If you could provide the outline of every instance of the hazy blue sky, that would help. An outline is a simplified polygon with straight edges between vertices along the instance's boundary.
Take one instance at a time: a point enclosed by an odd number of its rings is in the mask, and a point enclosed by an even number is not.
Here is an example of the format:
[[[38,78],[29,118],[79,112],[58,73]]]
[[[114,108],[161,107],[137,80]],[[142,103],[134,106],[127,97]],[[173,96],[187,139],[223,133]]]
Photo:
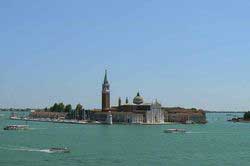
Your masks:
[[[146,101],[150,102],[156,98],[165,106],[172,106],[195,107],[212,110],[245,110],[250,109],[250,9],[250,1],[246,0],[235,1],[225,0],[211,0],[207,1],[193,0],[128,0],[124,1],[114,0],[39,0],[7,0],[0,3],[0,107],[44,107],[56,102],[62,102],[76,104],[80,102],[87,108],[100,108],[101,102],[101,87],[105,69],[108,68],[108,78],[111,84],[111,96],[112,104],[117,104],[117,99],[120,95],[124,101],[127,95],[131,101],[139,89]]]

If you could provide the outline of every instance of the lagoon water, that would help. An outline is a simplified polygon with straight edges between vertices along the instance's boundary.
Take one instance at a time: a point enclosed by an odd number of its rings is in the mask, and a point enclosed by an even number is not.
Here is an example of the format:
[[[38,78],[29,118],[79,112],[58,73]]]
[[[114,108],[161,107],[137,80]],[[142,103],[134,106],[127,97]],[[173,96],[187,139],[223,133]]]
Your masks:
[[[168,165],[173,166],[181,166],[188,165],[193,166],[230,165],[234,166],[237,165],[246,166],[250,165],[250,123],[233,123],[225,121],[231,117],[224,114],[219,114],[213,113],[207,114],[208,123],[204,125],[161,125],[157,126],[139,125],[88,125],[60,124],[40,122],[27,122],[32,130],[24,131],[4,131],[3,127],[10,124],[26,124],[21,121],[14,121],[8,120],[9,112],[4,113],[0,112],[0,149],[0,166],[14,166],[18,165],[25,166],[77,166],[81,165],[90,166],[150,166],[164,166]],[[72,153],[49,153],[49,147],[69,147]],[[162,132],[168,128],[184,128],[189,132],[184,134],[169,134]],[[240,113],[236,116],[242,116]]]

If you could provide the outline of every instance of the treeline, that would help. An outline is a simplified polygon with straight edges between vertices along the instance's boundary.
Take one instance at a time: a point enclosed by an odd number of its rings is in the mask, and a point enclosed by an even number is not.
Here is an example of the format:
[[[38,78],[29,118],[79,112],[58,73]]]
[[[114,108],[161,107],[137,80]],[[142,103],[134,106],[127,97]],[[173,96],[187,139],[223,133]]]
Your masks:
[[[77,104],[76,108],[74,109],[73,109],[71,104],[64,105],[66,104],[63,103],[55,103],[54,105],[49,108],[46,107],[44,110],[47,112],[63,112],[67,113],[67,118],[72,119],[84,119],[84,117],[85,115],[83,106],[81,104]]]
[[[46,107],[44,110],[46,111],[55,112],[67,112],[67,113],[71,111],[72,109],[72,108],[71,104],[65,105],[63,104],[65,103],[55,103],[54,105],[49,108]]]
[[[55,112],[63,112],[70,113],[73,109],[72,110],[72,106],[71,104],[65,105],[65,104],[61,102],[62,103],[56,103],[52,106],[49,108],[46,107],[44,110],[46,111]],[[76,108],[75,109],[76,111],[80,111],[83,110],[83,106],[81,104],[77,104]]]

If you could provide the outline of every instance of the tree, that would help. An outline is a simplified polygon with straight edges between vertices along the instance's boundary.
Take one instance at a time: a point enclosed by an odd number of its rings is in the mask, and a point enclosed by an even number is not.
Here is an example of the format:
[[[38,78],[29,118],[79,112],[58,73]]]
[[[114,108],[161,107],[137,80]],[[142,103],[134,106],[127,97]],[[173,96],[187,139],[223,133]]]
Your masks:
[[[63,103],[62,102],[58,104],[56,102],[52,107],[51,106],[49,110],[52,112],[64,112],[65,111],[65,107]]]
[[[76,109],[76,111],[78,111],[82,110],[83,106],[81,104],[77,104]]]
[[[63,103],[59,103],[57,112],[64,112],[65,107]]]
[[[58,104],[56,102],[50,109],[51,112],[57,112],[58,110]]]
[[[75,111],[75,118],[79,118],[78,119],[82,116],[80,116],[82,112],[83,106],[81,104],[77,104]]]
[[[250,111],[246,112],[244,114],[244,119],[246,120],[250,120]]]
[[[70,113],[72,109],[72,108],[71,104],[69,104],[65,106],[64,112]]]

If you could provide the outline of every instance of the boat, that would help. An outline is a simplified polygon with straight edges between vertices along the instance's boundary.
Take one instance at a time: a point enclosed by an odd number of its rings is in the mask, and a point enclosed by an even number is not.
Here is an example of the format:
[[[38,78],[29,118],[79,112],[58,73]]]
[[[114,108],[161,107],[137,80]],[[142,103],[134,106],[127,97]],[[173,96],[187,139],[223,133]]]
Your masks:
[[[187,124],[193,124],[195,123],[191,120],[188,120],[184,123]]]
[[[4,126],[4,130],[26,130],[30,127],[27,125],[9,125],[5,127]]]
[[[194,121],[190,120],[189,115],[188,118],[185,122],[184,124],[194,124]]]
[[[166,133],[184,133],[187,131],[184,129],[167,129],[163,131]]]
[[[52,153],[68,153],[71,151],[67,148],[57,148],[53,147],[55,148],[51,148],[48,150]]]

